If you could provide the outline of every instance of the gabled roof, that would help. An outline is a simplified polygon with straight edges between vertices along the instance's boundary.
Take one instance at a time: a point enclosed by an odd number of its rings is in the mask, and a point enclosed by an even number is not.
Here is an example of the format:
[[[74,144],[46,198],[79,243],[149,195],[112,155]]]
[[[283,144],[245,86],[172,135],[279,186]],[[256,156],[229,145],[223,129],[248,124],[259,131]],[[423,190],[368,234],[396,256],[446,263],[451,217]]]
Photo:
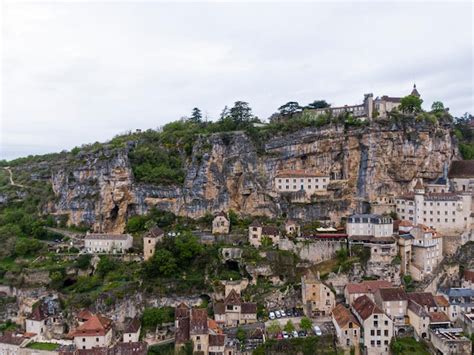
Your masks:
[[[368,296],[364,295],[355,300],[352,305],[354,311],[359,315],[361,319],[365,320],[374,314],[384,314],[384,313]]]
[[[250,227],[260,227],[262,226],[260,222],[258,220],[254,220],[249,226]]]
[[[1,336],[0,337],[0,344],[6,344],[19,346],[23,344],[28,338],[23,336],[23,334],[18,334],[11,332],[6,332]]]
[[[428,312],[424,309],[424,307],[415,302],[411,300],[409,300],[408,305],[408,309],[415,313],[416,314],[421,317],[427,317],[429,316]]]
[[[145,355],[147,354],[148,344],[145,342],[118,342],[113,348],[109,349],[109,355]]]
[[[412,96],[420,97],[420,95],[417,89],[416,88],[416,84],[414,84],[413,88],[410,94]]]
[[[227,221],[228,219],[227,214],[225,212],[221,211],[222,212],[217,212],[219,213],[215,214],[214,218],[219,217],[224,217]]]
[[[158,238],[164,236],[164,231],[160,228],[157,226],[155,226],[151,228],[145,235],[146,238]]]
[[[129,234],[112,234],[100,233],[102,234],[96,233],[91,233],[86,235],[84,239],[87,240],[127,240],[133,237]]]
[[[42,303],[43,302],[38,302],[33,309],[31,315],[26,319],[37,321],[42,321],[47,318],[48,318],[48,315],[45,308]]]
[[[225,305],[241,305],[242,303],[240,296],[237,293],[233,288],[229,293],[225,299]]]
[[[130,321],[124,331],[124,333],[136,333],[140,331],[141,325],[140,319],[137,316]]]
[[[244,314],[256,314],[257,312],[257,304],[255,303],[242,303],[241,308],[241,313]]]
[[[359,283],[350,283],[346,285],[346,289],[349,294],[371,293],[375,293],[379,288],[384,288],[393,287],[393,286],[389,281],[383,280],[369,280],[367,281],[363,281]]]
[[[411,300],[424,307],[429,307],[429,308],[438,306],[437,305],[435,301],[433,294],[429,292],[410,292],[412,293],[407,293],[407,296],[409,300]]]
[[[377,293],[384,302],[395,301],[404,301],[408,300],[407,295],[404,289],[392,287],[393,288],[382,288],[378,289],[376,293]]]
[[[459,161],[453,161],[451,164],[448,175],[449,178],[474,178],[474,160],[461,160]]]
[[[262,235],[278,235],[279,233],[279,231],[277,227],[273,226],[263,226],[262,229]]]
[[[78,313],[77,318],[78,320],[82,321],[86,321],[92,317],[94,315],[89,310],[85,309]]]
[[[212,334],[210,335],[209,336],[209,346],[217,346],[221,347],[225,345],[225,334],[215,334],[217,335]]]
[[[194,308],[191,310],[190,329],[190,333],[193,334],[204,334],[208,332],[207,313],[207,309],[202,309]]]
[[[430,319],[430,323],[445,323],[450,322],[449,317],[443,312],[431,312],[429,313]]]
[[[344,328],[351,322],[357,326],[357,327],[361,327],[359,323],[351,312],[342,304],[338,304],[332,311],[332,315],[335,321],[336,321],[340,328]]]
[[[440,295],[433,296],[437,306],[440,307],[447,307],[449,306],[449,302],[444,296]]]
[[[422,179],[417,179],[417,182],[414,187],[414,190],[423,190],[424,188],[423,184],[421,180]]]
[[[76,337],[77,336],[94,336],[98,335],[102,336],[106,334],[110,330],[112,326],[112,322],[111,320],[100,315],[94,315],[85,322],[85,323],[81,325],[72,332],[72,336]]]

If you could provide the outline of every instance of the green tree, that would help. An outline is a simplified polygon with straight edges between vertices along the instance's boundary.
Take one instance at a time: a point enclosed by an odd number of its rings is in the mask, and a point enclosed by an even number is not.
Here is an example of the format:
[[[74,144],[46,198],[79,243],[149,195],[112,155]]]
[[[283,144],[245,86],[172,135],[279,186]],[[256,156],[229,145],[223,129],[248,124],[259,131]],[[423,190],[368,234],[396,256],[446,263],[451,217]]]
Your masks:
[[[423,102],[423,100],[418,97],[411,95],[407,95],[409,96],[406,96],[401,99],[399,108],[402,112],[411,114],[415,114],[421,112],[422,110],[421,106]]]
[[[202,244],[199,242],[198,238],[189,232],[184,232],[175,238],[175,245],[177,252],[178,257],[180,264],[186,264],[190,262],[193,258],[202,253],[204,249]]]
[[[35,239],[29,238],[20,238],[16,241],[15,248],[15,254],[19,256],[27,256],[32,255],[42,249],[43,244],[39,241]]]
[[[311,109],[321,109],[328,108],[331,106],[324,100],[316,100],[306,106],[306,108]]]
[[[275,320],[270,323],[270,324],[267,328],[267,332],[272,335],[275,335],[281,331],[281,327],[278,321]]]
[[[295,327],[292,321],[290,320],[289,319],[285,325],[284,330],[289,333],[293,332],[295,329]]]
[[[172,253],[168,250],[164,249],[157,249],[150,260],[145,263],[145,272],[149,279],[150,278],[161,276],[170,276],[178,271],[177,262],[175,258]]]
[[[246,331],[243,328],[239,327],[238,327],[236,335],[236,337],[240,342],[244,342],[247,337]]]
[[[439,101],[434,101],[431,107],[431,110],[435,112],[441,112],[445,110],[444,105],[443,103]]]
[[[240,124],[250,122],[254,117],[252,113],[252,111],[247,102],[240,101],[236,101],[238,102],[235,102],[233,107],[230,109],[229,114],[231,118],[236,124]]]
[[[174,309],[171,307],[154,307],[150,308],[145,308],[141,320],[143,328],[149,330],[154,330],[159,325],[166,323],[172,322],[174,319]]]
[[[312,327],[312,322],[309,318],[305,317],[303,317],[300,322],[300,328],[306,331],[310,331]]]
[[[99,263],[98,263],[96,271],[97,275],[103,278],[110,272],[119,269],[120,265],[120,263],[116,260],[110,257],[106,256],[102,256],[100,259]]]
[[[200,123],[202,120],[202,114],[200,109],[196,107],[194,109],[193,107],[192,113],[190,119],[190,121],[196,123]]]
[[[302,110],[302,107],[297,103],[299,102],[291,101],[283,105],[278,108],[278,111],[283,115],[291,115]]]

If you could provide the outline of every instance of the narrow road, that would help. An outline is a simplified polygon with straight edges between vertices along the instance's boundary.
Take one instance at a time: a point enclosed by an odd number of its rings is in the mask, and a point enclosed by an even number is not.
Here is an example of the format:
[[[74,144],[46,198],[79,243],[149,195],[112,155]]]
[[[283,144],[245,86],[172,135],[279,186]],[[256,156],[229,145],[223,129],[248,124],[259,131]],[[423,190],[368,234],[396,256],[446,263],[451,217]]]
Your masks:
[[[4,167],[4,171],[5,170],[9,173],[9,177],[10,185],[20,187],[27,188],[27,186],[20,184],[15,183],[13,179],[13,174],[10,168],[11,167]]]

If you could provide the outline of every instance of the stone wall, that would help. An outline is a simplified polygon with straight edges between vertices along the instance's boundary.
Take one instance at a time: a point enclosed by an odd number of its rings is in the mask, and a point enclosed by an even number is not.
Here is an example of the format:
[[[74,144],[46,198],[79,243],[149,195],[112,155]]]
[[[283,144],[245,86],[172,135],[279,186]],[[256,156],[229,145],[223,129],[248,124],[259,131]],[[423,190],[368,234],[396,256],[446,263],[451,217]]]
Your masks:
[[[332,259],[335,255],[336,251],[341,249],[345,244],[345,242],[335,241],[318,240],[310,241],[294,241],[284,238],[280,238],[279,249],[283,250],[287,250],[292,252],[298,255],[300,259],[311,262],[315,264],[327,260]]]

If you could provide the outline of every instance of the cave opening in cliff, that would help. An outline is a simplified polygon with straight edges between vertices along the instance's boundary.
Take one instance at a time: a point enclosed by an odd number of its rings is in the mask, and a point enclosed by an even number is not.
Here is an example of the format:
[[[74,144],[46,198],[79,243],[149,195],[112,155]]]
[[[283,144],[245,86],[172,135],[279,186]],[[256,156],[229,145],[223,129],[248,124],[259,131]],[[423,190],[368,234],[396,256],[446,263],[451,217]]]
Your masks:
[[[77,281],[76,279],[72,278],[66,278],[63,283],[63,287],[68,287],[74,285]]]
[[[116,220],[118,216],[119,208],[119,206],[118,205],[114,205],[113,209],[110,212],[110,219],[112,220]]]
[[[240,272],[239,263],[237,261],[231,260],[227,260],[225,263],[226,269],[230,271],[233,271]]]

